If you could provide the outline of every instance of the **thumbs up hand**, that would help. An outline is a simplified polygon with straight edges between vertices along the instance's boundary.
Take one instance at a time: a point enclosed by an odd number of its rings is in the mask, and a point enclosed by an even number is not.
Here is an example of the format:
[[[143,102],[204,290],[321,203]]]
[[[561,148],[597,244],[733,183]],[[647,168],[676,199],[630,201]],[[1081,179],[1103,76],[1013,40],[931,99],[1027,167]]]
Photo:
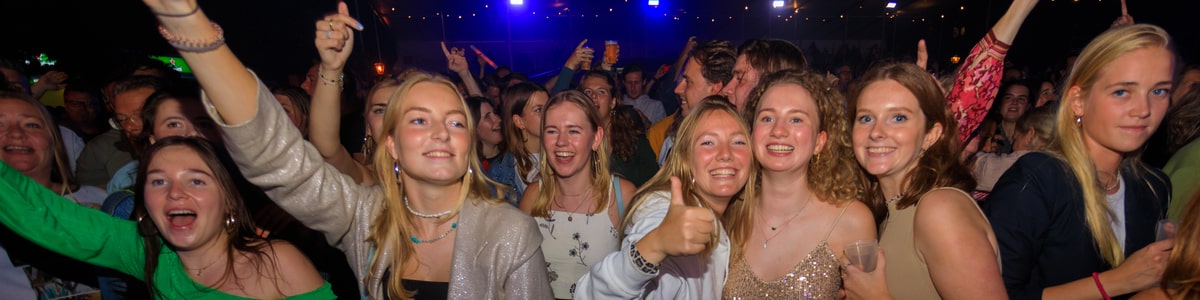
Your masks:
[[[660,225],[644,237],[638,244],[639,251],[647,261],[657,264],[668,256],[680,256],[698,254],[708,247],[715,225],[715,214],[708,208],[687,205],[684,201],[684,197],[679,179],[672,176],[671,181],[671,199],[667,214]]]

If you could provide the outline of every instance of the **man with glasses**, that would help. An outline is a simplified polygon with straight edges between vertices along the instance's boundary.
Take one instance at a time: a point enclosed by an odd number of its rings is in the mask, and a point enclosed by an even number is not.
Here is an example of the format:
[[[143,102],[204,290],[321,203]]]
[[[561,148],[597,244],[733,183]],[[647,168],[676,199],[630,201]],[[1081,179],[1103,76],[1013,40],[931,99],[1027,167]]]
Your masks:
[[[108,104],[109,109],[113,111],[113,117],[107,120],[112,129],[91,140],[84,149],[77,163],[76,177],[81,184],[90,185],[106,188],[108,182],[117,170],[134,159],[133,145],[143,128],[141,113],[142,108],[147,98],[163,86],[159,78],[148,76],[135,76],[119,80],[114,85],[112,97]]]

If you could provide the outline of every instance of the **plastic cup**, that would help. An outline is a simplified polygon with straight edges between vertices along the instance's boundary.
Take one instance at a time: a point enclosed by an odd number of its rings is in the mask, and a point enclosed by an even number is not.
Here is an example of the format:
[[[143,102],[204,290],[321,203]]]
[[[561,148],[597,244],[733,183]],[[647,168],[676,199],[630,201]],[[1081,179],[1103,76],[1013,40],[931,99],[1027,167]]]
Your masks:
[[[873,272],[876,266],[877,241],[873,240],[857,240],[846,245],[844,251],[852,265],[859,265],[864,272]]]
[[[1177,224],[1175,221],[1167,219],[1157,221],[1156,230],[1156,241],[1160,241],[1168,239],[1174,239],[1176,232]]]
[[[616,63],[618,59],[619,51],[619,45],[617,41],[613,40],[606,40],[605,43],[604,62],[611,65]]]
[[[592,60],[588,59],[590,60],[583,61],[581,67],[581,69],[586,71],[591,69]],[[594,56],[594,51],[591,47],[587,47],[582,48],[587,52],[589,53],[593,53]]]

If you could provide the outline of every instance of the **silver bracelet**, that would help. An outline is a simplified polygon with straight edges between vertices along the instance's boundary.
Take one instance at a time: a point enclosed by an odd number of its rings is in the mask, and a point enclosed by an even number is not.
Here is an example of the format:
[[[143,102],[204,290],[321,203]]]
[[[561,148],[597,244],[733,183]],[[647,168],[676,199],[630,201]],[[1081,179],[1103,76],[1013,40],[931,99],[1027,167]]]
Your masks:
[[[640,253],[636,247],[636,243],[630,243],[630,256],[635,266],[642,272],[646,274],[653,275],[658,274],[659,270],[659,267],[647,261]]]

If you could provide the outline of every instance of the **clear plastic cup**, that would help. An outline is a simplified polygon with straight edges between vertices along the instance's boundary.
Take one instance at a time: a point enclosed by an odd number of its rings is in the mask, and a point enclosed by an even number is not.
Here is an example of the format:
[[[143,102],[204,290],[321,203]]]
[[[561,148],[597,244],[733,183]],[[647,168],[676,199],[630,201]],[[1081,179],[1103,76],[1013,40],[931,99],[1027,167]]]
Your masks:
[[[846,245],[844,251],[852,265],[859,265],[865,273],[874,271],[876,267],[877,251],[877,241],[873,240],[857,240]]]
[[[1159,220],[1156,226],[1156,241],[1160,241],[1168,239],[1173,239],[1176,233],[1177,223],[1176,221],[1167,219]]]

